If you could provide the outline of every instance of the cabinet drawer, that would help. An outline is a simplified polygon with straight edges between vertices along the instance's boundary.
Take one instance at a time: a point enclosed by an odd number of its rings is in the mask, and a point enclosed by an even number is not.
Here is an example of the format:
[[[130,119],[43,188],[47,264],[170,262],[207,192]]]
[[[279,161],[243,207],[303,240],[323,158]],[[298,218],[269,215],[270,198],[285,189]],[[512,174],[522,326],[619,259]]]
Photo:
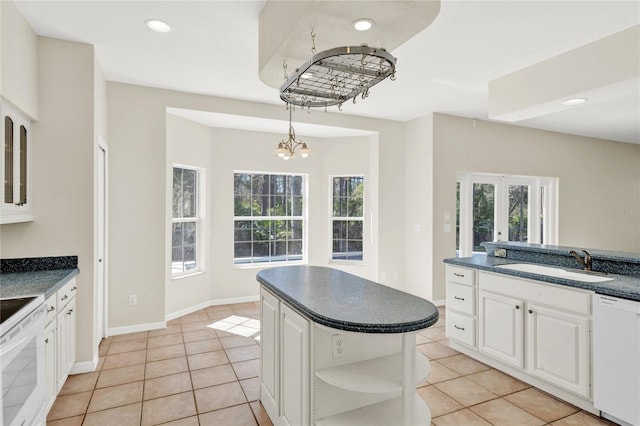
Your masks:
[[[448,281],[446,291],[446,303],[447,309],[451,309],[471,315],[475,315],[475,288],[450,282]]]
[[[484,290],[503,295],[579,314],[588,317],[591,313],[591,294],[587,291],[555,284],[546,283],[541,281],[537,281],[481,271],[479,278],[479,282],[480,290]]]
[[[476,342],[475,319],[474,318],[452,312],[447,312],[446,325],[446,336],[450,338],[470,346],[474,347],[476,346]]]
[[[469,286],[472,286],[474,283],[474,270],[459,267],[455,266],[447,265],[446,268],[446,282],[453,282]]]
[[[77,287],[76,284],[76,280],[77,279],[73,278],[56,292],[57,304],[57,312],[63,311],[62,310],[76,294]]]
[[[52,295],[46,299],[45,304],[47,316],[45,322],[47,324],[48,324],[53,320],[55,319],[57,312],[57,300],[56,293]]]

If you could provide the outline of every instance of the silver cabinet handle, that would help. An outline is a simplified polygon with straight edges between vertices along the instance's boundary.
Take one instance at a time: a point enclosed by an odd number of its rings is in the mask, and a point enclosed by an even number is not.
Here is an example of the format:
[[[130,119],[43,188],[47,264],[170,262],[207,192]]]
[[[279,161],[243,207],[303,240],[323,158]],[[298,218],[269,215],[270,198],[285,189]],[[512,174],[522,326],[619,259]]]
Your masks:
[[[464,301],[465,299],[466,298],[457,297],[459,296],[454,296],[454,299],[457,300]]]
[[[74,291],[78,288],[75,286],[71,288],[71,291]]]
[[[458,277],[462,277],[466,276],[464,274],[454,273],[453,274],[454,276]]]
[[[61,301],[64,300],[66,300],[68,297],[69,296],[65,294],[61,299]]]
[[[459,330],[464,331],[465,329],[465,328],[457,326],[458,325],[454,325],[454,329],[455,328]]]
[[[46,310],[48,311],[46,312],[51,312],[55,310],[55,308],[56,307],[52,306]]]

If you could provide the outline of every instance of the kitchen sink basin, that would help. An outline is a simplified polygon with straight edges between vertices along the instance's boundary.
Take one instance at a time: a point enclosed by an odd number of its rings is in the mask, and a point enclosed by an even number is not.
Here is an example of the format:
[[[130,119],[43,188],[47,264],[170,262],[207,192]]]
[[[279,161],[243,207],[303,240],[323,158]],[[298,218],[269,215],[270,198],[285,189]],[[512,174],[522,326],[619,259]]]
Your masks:
[[[613,280],[613,278],[598,275],[594,275],[587,273],[575,272],[567,271],[561,268],[554,267],[534,264],[526,264],[517,264],[497,265],[498,268],[513,270],[535,274],[549,276],[576,281],[589,282],[604,282]]]

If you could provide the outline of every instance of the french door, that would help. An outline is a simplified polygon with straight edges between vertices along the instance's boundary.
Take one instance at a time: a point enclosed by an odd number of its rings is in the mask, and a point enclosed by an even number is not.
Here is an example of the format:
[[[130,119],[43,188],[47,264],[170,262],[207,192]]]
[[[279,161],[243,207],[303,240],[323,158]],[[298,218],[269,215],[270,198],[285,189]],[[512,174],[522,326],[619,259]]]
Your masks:
[[[474,252],[486,251],[480,243],[488,241],[514,241],[532,243],[554,244],[556,240],[556,207],[555,189],[557,179],[544,177],[510,176],[470,173],[459,173],[457,178],[458,184],[457,249],[460,256],[469,256]]]

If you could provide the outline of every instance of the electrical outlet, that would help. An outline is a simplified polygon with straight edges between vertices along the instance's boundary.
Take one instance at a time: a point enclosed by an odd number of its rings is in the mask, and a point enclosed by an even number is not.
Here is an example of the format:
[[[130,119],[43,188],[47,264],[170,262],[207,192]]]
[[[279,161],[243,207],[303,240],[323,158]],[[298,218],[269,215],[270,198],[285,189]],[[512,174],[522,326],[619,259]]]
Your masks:
[[[129,297],[129,305],[136,305],[137,303],[137,296],[134,294],[130,294]]]
[[[341,357],[345,355],[346,353],[345,337],[346,336],[337,334],[332,336],[333,341],[333,345],[332,346],[333,350],[332,352],[333,358]]]

